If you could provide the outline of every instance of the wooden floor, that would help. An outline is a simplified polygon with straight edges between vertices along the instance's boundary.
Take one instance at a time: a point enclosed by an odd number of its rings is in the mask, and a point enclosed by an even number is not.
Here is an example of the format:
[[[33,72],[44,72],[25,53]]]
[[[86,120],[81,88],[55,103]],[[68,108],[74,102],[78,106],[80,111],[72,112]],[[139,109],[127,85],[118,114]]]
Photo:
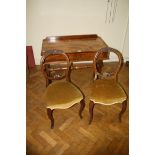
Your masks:
[[[118,105],[106,106],[96,105],[94,109],[94,119],[91,125],[88,125],[88,117],[89,119],[88,106],[89,101],[88,99],[89,93],[90,95],[89,85],[92,81],[92,68],[86,69],[76,70],[72,72],[72,81],[76,83],[82,90],[86,96],[86,106],[83,112],[83,117],[81,121],[78,115],[79,104],[76,105],[69,109],[63,110],[54,110],[55,126],[54,130],[50,129],[50,122],[47,116],[45,106],[42,100],[42,95],[45,90],[45,79],[40,71],[35,71],[31,73],[27,81],[27,115],[26,119],[27,125],[26,131],[27,130],[26,140],[27,146],[26,145],[27,155],[129,155],[129,133],[128,128],[129,124],[128,117],[128,107],[122,118],[122,123],[120,123],[118,119],[118,115],[121,109],[121,105],[119,103]],[[129,78],[129,74],[128,67],[124,65],[120,73],[119,78],[120,83],[123,85],[127,93],[129,88],[128,84]],[[113,64],[109,64],[106,68],[111,68]]]

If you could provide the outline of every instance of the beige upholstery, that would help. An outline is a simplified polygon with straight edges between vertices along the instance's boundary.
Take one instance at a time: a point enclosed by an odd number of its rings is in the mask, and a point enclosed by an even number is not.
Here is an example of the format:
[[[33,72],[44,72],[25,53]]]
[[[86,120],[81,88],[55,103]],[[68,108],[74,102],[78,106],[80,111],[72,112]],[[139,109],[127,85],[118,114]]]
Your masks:
[[[48,86],[44,94],[44,98],[46,105],[47,103],[47,108],[54,109],[65,109],[70,107],[76,103],[80,102],[83,98],[83,96],[79,89],[70,82],[66,81],[58,81],[54,82]]]
[[[95,80],[91,87],[91,93],[90,100],[94,102],[95,103],[97,103],[107,105],[111,105],[117,103],[121,103],[127,99],[127,97],[124,91],[118,82],[117,84],[116,81],[112,79],[103,79],[101,80]]]

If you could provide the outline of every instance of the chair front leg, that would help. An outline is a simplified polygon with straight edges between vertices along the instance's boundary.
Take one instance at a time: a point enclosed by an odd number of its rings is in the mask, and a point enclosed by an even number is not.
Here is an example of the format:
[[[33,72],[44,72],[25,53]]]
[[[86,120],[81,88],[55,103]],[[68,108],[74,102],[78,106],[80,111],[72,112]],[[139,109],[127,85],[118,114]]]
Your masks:
[[[54,109],[52,110],[48,108],[47,109],[47,113],[48,117],[51,121],[51,129],[55,128],[54,127],[54,122],[53,113]]]
[[[85,106],[85,102],[83,98],[80,102],[80,106],[79,115],[81,119],[83,118],[82,115],[82,111],[83,111]]]
[[[94,105],[95,105],[93,101],[90,101],[89,106],[89,110],[90,116],[89,123],[90,125],[93,119],[93,113]]]
[[[127,100],[125,100],[122,104],[122,109],[120,113],[119,114],[119,120],[121,123],[122,119],[122,116],[125,111],[126,111],[127,105]]]

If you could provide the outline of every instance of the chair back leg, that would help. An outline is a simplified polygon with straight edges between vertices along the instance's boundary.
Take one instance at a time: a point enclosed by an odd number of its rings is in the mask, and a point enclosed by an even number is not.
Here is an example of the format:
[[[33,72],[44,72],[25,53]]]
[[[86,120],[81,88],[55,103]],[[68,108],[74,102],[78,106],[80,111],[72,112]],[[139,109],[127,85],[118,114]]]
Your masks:
[[[125,111],[126,111],[127,105],[127,100],[125,100],[122,104],[122,108],[120,113],[119,114],[119,120],[121,123],[122,119],[122,116]]]
[[[90,101],[89,106],[89,112],[90,114],[89,123],[90,125],[93,119],[93,113],[94,105],[95,105],[93,101]]]

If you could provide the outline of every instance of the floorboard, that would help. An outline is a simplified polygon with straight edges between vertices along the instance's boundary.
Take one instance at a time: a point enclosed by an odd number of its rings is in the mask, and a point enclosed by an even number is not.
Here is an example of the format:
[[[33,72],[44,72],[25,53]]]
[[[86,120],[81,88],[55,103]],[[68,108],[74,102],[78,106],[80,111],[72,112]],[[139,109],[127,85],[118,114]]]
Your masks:
[[[73,70],[71,77],[73,82],[79,86],[86,96],[86,106],[83,113],[83,119],[81,120],[78,115],[79,104],[76,105],[69,109],[63,110],[54,110],[55,126],[54,130],[50,129],[50,122],[47,116],[46,112],[46,108],[44,103],[42,99],[42,95],[46,88],[45,85],[45,80],[42,74],[37,67],[34,71],[30,72],[27,82],[26,118],[27,127],[26,128],[27,133],[26,135],[26,139],[27,147],[26,145],[27,155],[129,155],[129,141],[128,137],[129,131],[128,132],[129,126],[129,118],[128,114],[129,112],[128,107],[122,118],[122,123],[120,123],[118,119],[118,115],[121,109],[121,105],[104,106],[96,105],[94,111],[94,119],[91,125],[88,125],[89,114],[88,111],[88,104],[89,102],[88,97],[90,93],[89,86],[92,82],[93,78],[93,73],[91,68],[77,70]],[[124,65],[119,75],[119,80],[128,94],[129,90],[129,66]],[[114,68],[114,63],[107,63],[107,69]]]

